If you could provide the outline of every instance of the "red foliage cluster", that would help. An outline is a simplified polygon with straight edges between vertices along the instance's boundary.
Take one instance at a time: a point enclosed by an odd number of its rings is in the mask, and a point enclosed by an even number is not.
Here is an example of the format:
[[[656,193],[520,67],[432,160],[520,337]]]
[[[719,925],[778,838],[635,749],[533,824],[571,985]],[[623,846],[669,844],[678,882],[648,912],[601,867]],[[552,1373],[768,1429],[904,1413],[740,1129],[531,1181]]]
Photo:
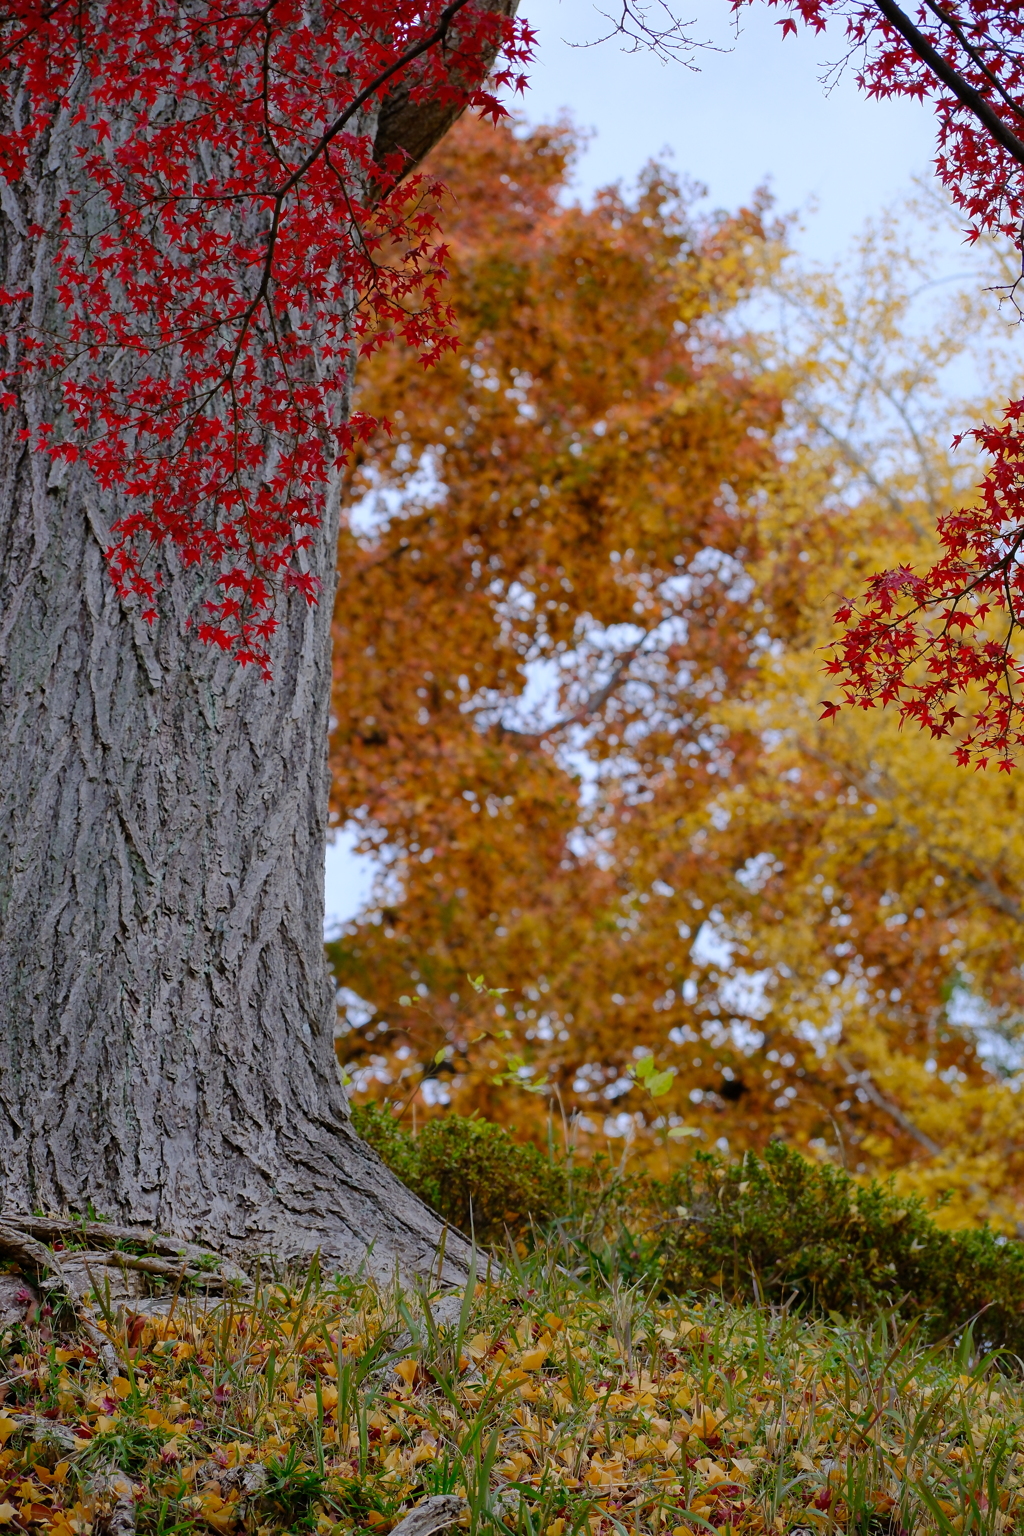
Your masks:
[[[906,718],[940,736],[955,733],[957,760],[983,767],[994,757],[1005,770],[1024,743],[1024,673],[1019,632],[1024,618],[1024,575],[1020,554],[1024,539],[1024,401],[1010,402],[999,425],[984,425],[971,434],[991,458],[976,507],[948,514],[938,524],[942,556],[922,574],[903,568],[874,576],[860,601],[845,600],[835,618],[846,627],[827,670],[841,680],[845,702],[865,706],[894,704]],[[907,96],[930,100],[938,119],[937,175],[966,217],[968,239],[995,230],[1021,243],[1024,217],[1024,9],[1001,0],[924,0],[910,16],[891,0],[767,0],[792,12],[780,24],[785,31],[796,31],[796,17],[820,32],[831,17],[840,17],[859,56],[858,81],[872,97]],[[826,702],[824,716],[835,714],[841,705]]]
[[[954,753],[959,763],[985,767],[993,755],[1004,772],[1013,766],[1013,753],[1024,744],[1024,666],[1013,642],[1024,621],[1024,502],[1024,434],[1020,429],[1024,400],[1008,405],[1003,426],[978,428],[973,434],[993,459],[983,484],[981,506],[944,515],[937,528],[944,555],[922,576],[905,567],[873,576],[863,605],[843,604],[834,617],[847,628],[826,671],[844,679],[844,694],[851,704],[898,703],[901,713],[938,737],[953,732],[961,715],[952,700],[967,696],[971,711],[970,730],[959,733]],[[837,713],[839,706],[827,702],[824,717]]]
[[[353,339],[366,351],[396,336],[430,360],[454,341],[442,287],[445,255],[434,216],[437,185],[416,176],[399,185],[406,158],[398,151],[377,165],[364,111],[398,86],[410,87],[410,100],[465,104],[502,116],[494,89],[523,83],[516,71],[530,53],[530,30],[468,0],[430,6],[415,0],[195,0],[12,0],[0,21],[0,175],[17,187],[52,139],[73,146],[75,159],[51,228],[32,223],[24,236],[58,270],[61,317],[56,331],[39,323],[28,288],[0,294],[5,314],[3,408],[19,409],[20,386],[43,370],[59,379],[66,411],[59,422],[26,423],[22,436],[57,459],[85,458],[100,484],[126,492],[130,508],[114,526],[108,560],[118,591],[152,621],[161,580],[160,554],[172,546],[183,565],[210,564],[217,591],[197,629],[200,636],[267,672],[277,595],[292,587],[315,603],[318,582],[307,555],[339,458],[375,424],[347,414]],[[482,80],[496,48],[499,63],[485,90],[465,83]]]

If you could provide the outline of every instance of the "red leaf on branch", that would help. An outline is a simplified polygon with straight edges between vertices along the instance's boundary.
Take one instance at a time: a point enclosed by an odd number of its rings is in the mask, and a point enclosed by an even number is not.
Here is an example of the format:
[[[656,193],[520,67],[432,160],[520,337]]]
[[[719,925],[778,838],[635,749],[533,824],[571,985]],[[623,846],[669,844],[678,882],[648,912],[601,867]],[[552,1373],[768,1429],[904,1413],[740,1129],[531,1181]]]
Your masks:
[[[70,426],[49,448],[55,457],[84,459],[103,488],[121,488],[131,505],[113,527],[107,563],[119,594],[152,621],[162,551],[173,546],[184,566],[207,565],[222,596],[197,634],[268,675],[276,605],[290,593],[315,603],[318,583],[295,570],[295,557],[321,522],[327,493],[344,457],[375,428],[366,418],[346,419],[352,346],[371,351],[392,337],[419,351],[427,365],[454,344],[452,312],[442,297],[446,253],[437,227],[438,182],[418,175],[399,185],[404,155],[378,165],[363,111],[411,80],[410,98],[502,116],[495,86],[518,83],[533,42],[530,29],[468,0],[426,7],[417,0],[324,0],[312,13],[297,0],[281,0],[257,13],[239,0],[179,7],[162,0],[109,0],[54,7],[48,0],[12,0],[0,22],[4,63],[0,91],[27,104],[28,121],[0,136],[0,173],[16,184],[33,145],[48,133],[72,90],[86,90],[73,117],[82,187],[62,200],[56,258],[62,335],[35,334],[25,294],[0,293],[19,362],[7,385],[42,368],[58,377]],[[486,89],[463,83],[485,78],[496,50],[499,67]],[[18,398],[10,386],[0,403],[12,409]],[[32,223],[29,240],[54,236]]]

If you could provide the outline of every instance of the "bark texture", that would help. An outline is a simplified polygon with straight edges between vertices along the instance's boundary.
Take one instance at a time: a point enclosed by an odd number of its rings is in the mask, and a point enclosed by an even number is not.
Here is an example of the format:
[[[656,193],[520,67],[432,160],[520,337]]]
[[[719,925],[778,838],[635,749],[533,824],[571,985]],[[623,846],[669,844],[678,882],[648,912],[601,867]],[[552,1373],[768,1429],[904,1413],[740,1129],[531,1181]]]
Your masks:
[[[333,1048],[334,1000],[322,950],[331,602],[339,510],[335,495],[309,562],[324,580],[324,597],[313,610],[293,595],[283,613],[270,684],[198,644],[186,628],[202,591],[193,575],[174,573],[152,630],[126,613],[114,593],[102,555],[120,505],[80,467],[56,466],[18,439],[21,429],[59,418],[59,397],[51,380],[25,389],[21,409],[0,414],[0,1202],[5,1210],[90,1211],[197,1240],[237,1255],[321,1253],[338,1266],[422,1271],[435,1263],[440,1221],[397,1181],[352,1130]],[[54,311],[52,249],[25,235],[31,221],[48,228],[72,164],[68,113],[17,188],[0,186],[0,284],[33,289],[36,322]],[[453,1233],[447,1244],[447,1277],[461,1276],[467,1245]]]

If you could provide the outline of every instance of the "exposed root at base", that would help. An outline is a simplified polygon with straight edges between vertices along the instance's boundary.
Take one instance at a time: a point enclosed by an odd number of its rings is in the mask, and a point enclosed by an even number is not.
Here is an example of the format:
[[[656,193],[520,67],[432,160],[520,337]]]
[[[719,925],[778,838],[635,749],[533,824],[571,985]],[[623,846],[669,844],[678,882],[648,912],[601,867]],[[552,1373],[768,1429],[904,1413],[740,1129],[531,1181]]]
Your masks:
[[[167,1314],[173,1312],[181,1294],[248,1295],[254,1290],[250,1278],[230,1260],[199,1246],[139,1228],[123,1227],[110,1223],[4,1212],[0,1218],[0,1255],[16,1262],[23,1276],[73,1310],[79,1326],[99,1358],[109,1382],[123,1370],[113,1337],[115,1314]],[[136,1488],[126,1470],[111,1464],[88,1479],[88,1493],[96,1505],[95,1531],[103,1536],[136,1536]],[[75,1449],[75,1434],[36,1415],[15,1416],[34,1437],[62,1440],[63,1450]],[[245,1493],[258,1492],[255,1485]]]

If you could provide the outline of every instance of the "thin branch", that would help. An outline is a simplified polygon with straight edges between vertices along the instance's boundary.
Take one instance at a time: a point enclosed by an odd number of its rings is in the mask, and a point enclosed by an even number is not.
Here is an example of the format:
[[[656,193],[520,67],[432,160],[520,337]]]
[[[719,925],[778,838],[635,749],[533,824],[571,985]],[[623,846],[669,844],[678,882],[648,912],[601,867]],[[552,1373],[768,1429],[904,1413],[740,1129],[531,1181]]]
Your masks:
[[[835,1059],[840,1068],[860,1087],[874,1105],[885,1113],[897,1126],[918,1143],[933,1157],[943,1156],[943,1148],[935,1142],[912,1121],[878,1089],[869,1072],[855,1069],[848,1059],[841,1052],[836,1052]]]
[[[506,736],[537,744],[574,724],[582,723],[600,710],[617,689],[629,667],[641,650],[642,641],[635,646],[621,654],[607,683],[590,694],[578,709],[541,730],[534,732],[518,730],[498,722],[496,729],[500,736]]]
[[[686,55],[698,48],[710,49],[714,46],[708,42],[697,42],[685,31],[694,21],[683,22],[663,0],[655,0],[664,20],[662,25],[653,24],[648,18],[649,4],[642,0],[620,0],[620,13],[618,17],[599,10],[602,19],[610,23],[611,31],[589,43],[569,45],[576,48],[597,46],[615,36],[621,36],[631,45],[627,51],[634,53],[646,48],[663,62],[671,61],[681,63],[691,69],[697,68]],[[716,52],[725,51],[715,48]]]
[[[813,746],[804,739],[798,739],[797,744],[800,751],[833,771],[866,798],[882,798],[888,802],[895,826],[906,837],[920,846],[931,862],[952,878],[964,881],[989,905],[1024,926],[1024,906],[1014,897],[1003,891],[989,873],[980,873],[955,863],[927,842],[917,827],[892,809],[894,794],[883,785],[877,775],[865,778],[824,750]]]
[[[881,1092],[868,1071],[856,1069],[845,1055],[838,1051],[834,1054],[836,1063],[857,1085],[875,1106],[933,1157],[948,1160],[948,1154]],[[994,1199],[991,1192],[975,1181],[968,1179],[966,1187],[974,1197],[984,1202],[988,1211],[1011,1223],[1018,1238],[1024,1237],[1024,1225],[1017,1216]]]

